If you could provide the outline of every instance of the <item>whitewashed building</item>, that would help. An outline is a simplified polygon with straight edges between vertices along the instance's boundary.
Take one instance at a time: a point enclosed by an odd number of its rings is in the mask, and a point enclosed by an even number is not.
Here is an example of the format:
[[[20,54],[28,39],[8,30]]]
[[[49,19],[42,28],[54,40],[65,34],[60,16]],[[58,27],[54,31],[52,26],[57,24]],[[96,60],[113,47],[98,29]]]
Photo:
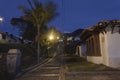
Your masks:
[[[98,23],[92,27],[86,29],[82,32],[80,36],[82,40],[84,40],[87,46],[86,45],[87,49],[86,50],[87,60],[94,63],[107,65],[108,66],[116,68],[120,68],[120,20],[105,20],[107,21],[103,21]]]
[[[0,43],[14,43],[18,44],[21,43],[21,39],[12,35],[13,34],[3,33],[5,32],[0,32]]]

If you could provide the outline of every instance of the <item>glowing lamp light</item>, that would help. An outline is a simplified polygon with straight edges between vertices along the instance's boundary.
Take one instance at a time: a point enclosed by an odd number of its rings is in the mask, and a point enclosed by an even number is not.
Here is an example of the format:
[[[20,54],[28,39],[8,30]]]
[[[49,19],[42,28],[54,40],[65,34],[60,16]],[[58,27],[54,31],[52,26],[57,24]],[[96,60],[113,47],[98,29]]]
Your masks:
[[[51,34],[49,37],[50,40],[53,40],[54,38],[53,34],[52,36]]]
[[[0,22],[4,21],[3,20],[2,16],[1,18],[0,16]]]
[[[60,37],[57,37],[57,39],[60,39]]]

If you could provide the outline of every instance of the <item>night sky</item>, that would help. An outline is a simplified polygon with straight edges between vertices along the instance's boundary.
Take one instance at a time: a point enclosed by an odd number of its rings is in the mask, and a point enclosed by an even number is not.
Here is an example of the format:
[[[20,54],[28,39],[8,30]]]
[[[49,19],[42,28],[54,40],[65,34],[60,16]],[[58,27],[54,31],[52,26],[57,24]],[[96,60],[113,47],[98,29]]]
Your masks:
[[[104,20],[120,19],[120,0],[50,0],[53,1],[58,5],[58,10],[59,16],[58,16],[52,21],[47,25],[50,26],[54,26],[59,30],[63,32],[71,32],[79,28],[86,28],[96,24],[98,22]],[[0,23],[0,31],[8,32],[14,34],[14,35],[18,35],[18,34],[17,30],[10,25],[10,21],[12,17],[20,17],[23,13],[17,8],[19,5],[23,5],[24,6],[29,7],[27,0],[0,0],[0,16],[4,18],[4,21]],[[47,0],[39,0],[42,1],[49,1]]]

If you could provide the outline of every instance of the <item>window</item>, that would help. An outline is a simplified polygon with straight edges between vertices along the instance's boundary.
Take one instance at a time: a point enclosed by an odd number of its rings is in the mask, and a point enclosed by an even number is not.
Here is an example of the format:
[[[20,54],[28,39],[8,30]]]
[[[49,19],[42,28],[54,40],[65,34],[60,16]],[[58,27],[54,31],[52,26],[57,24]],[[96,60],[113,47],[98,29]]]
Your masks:
[[[90,36],[92,37],[88,38],[86,42],[87,46],[87,55],[90,56],[101,56],[100,50],[100,46],[99,37],[98,35],[93,35],[95,36]]]

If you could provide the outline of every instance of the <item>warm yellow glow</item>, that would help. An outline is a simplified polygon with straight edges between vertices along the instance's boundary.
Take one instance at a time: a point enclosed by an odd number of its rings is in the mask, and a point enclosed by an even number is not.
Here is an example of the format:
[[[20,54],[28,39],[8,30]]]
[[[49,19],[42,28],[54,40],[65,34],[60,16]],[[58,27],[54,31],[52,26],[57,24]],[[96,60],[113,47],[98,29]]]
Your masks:
[[[4,21],[3,20],[2,16],[1,18],[0,16],[0,22]]]
[[[60,37],[57,37],[57,39],[60,39]]]
[[[53,34],[52,36],[51,34],[49,37],[50,40],[53,40],[54,38]]]

